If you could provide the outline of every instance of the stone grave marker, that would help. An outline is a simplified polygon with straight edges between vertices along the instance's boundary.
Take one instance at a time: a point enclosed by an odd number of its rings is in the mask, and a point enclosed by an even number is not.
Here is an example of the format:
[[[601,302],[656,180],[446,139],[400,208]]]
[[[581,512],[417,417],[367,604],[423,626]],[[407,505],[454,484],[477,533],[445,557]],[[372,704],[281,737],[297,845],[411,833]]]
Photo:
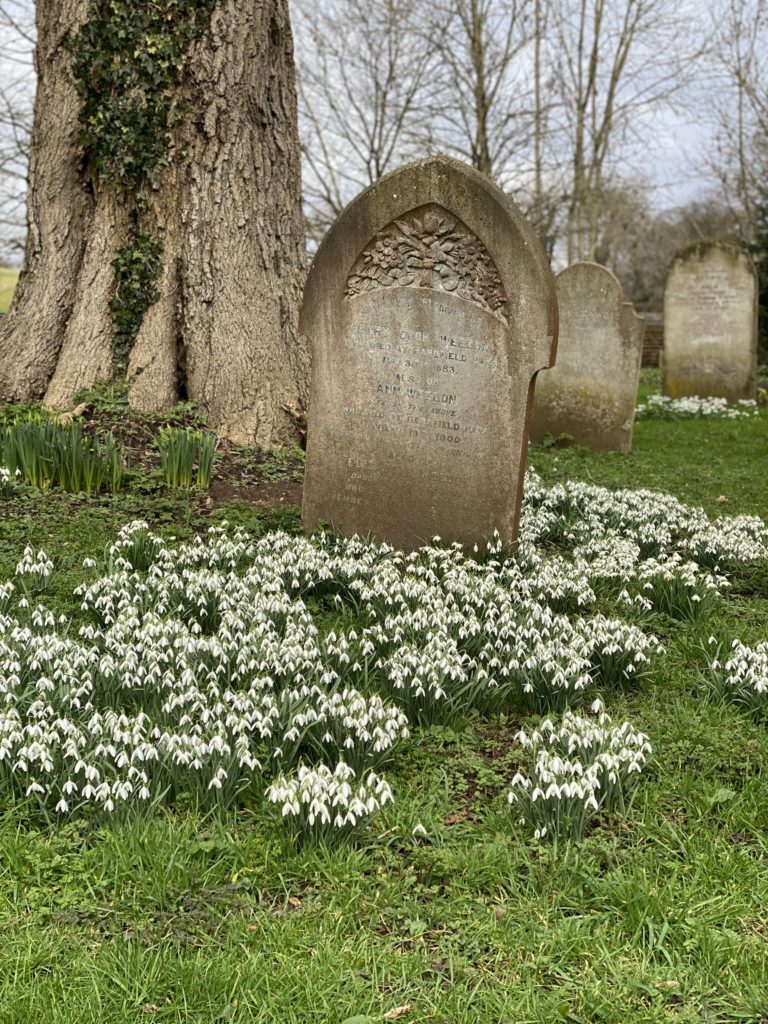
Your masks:
[[[561,272],[556,279],[560,319],[557,365],[537,376],[531,438],[539,442],[546,436],[570,435],[575,443],[597,450],[627,452],[631,450],[634,416],[642,352],[644,321],[624,299],[621,284],[609,270],[596,263],[579,262]]]
[[[735,244],[718,242],[701,242],[689,247],[675,257],[667,279],[664,303],[664,327],[663,374],[665,393],[673,398],[694,395],[705,397],[723,397],[730,401],[755,397],[757,352],[757,293],[755,272],[751,258]]]
[[[387,175],[356,198],[333,225],[313,261],[304,294],[299,331],[310,340],[312,364],[303,509],[303,526],[309,531],[322,519],[347,534],[370,535],[407,551],[439,535],[445,541],[479,544],[497,530],[506,544],[514,544],[518,525],[534,374],[553,361],[558,331],[554,284],[545,253],[521,213],[493,183],[457,161],[441,157],[415,162]]]

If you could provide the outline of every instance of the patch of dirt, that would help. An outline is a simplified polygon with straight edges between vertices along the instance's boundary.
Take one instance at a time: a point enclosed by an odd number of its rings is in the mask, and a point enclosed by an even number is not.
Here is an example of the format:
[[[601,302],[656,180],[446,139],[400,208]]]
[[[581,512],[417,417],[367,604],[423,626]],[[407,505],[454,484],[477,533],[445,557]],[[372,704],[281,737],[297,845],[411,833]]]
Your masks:
[[[258,507],[271,507],[301,504],[303,487],[302,480],[266,480],[251,484],[242,484],[226,479],[214,479],[208,491],[209,496],[215,504],[236,500]]]
[[[518,767],[513,758],[513,754],[518,753],[520,748],[516,737],[522,723],[517,719],[500,723],[488,722],[478,723],[475,727],[480,742],[475,745],[475,751],[491,767],[503,766],[506,771],[512,770],[512,775]]]
[[[210,508],[234,500],[259,508],[273,508],[302,505],[303,453],[297,449],[275,451],[241,446],[220,438],[217,442],[210,489],[202,496],[202,506]],[[199,421],[182,416],[173,420],[155,418],[122,411],[108,411],[83,404],[73,418],[87,434],[111,432],[123,449],[129,469],[157,477],[161,468],[160,455],[155,442],[159,433],[165,427],[200,429]]]

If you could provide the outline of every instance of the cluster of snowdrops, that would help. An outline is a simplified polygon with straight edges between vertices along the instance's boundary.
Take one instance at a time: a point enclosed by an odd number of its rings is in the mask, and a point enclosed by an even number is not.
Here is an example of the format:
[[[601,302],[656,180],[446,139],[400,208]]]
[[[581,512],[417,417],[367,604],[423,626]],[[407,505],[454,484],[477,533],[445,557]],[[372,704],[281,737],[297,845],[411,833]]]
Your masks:
[[[384,773],[396,749],[422,726],[453,721],[473,710],[488,715],[503,710],[537,717],[538,725],[518,734],[521,769],[510,782],[507,796],[515,817],[539,836],[580,833],[591,814],[621,806],[652,752],[648,738],[628,723],[613,724],[600,700],[612,688],[630,685],[650,669],[662,646],[649,631],[595,610],[606,598],[640,623],[649,611],[697,621],[721,597],[733,568],[768,557],[768,530],[758,518],[743,516],[714,520],[666,495],[643,491],[614,492],[577,483],[547,487],[529,471],[518,551],[510,558],[493,538],[483,550],[469,553],[435,542],[408,556],[383,545],[329,535],[306,539],[275,532],[259,539],[217,528],[189,543],[165,542],[139,521],[125,526],[101,563],[88,560],[78,624],[45,608],[45,591],[57,566],[46,552],[26,551],[12,580],[0,585],[0,794],[34,802],[59,815],[98,814],[120,819],[181,798],[219,806],[264,795],[296,836],[330,842],[352,838],[397,794]],[[750,685],[765,687],[766,658],[754,660]],[[736,652],[728,665],[738,674],[744,653]]]
[[[750,399],[740,399],[733,403],[722,397],[687,396],[675,398],[660,394],[653,394],[644,402],[637,405],[636,414],[637,419],[663,419],[667,420],[696,418],[719,419],[741,419],[754,417],[759,414],[757,401]]]

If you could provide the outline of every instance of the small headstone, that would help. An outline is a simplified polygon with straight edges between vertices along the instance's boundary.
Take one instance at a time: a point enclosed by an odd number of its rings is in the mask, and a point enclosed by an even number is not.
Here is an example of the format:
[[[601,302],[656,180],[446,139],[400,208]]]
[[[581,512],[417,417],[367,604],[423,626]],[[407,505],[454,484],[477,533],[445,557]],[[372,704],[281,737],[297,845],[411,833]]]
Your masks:
[[[557,365],[537,376],[531,438],[539,442],[549,435],[557,438],[567,434],[572,442],[597,450],[630,452],[645,325],[630,303],[625,303],[620,283],[610,271],[596,263],[582,262],[573,265],[559,274],[556,280],[560,319]]]
[[[663,373],[665,393],[673,398],[694,395],[705,397],[723,397],[731,402],[755,397],[757,352],[757,295],[755,271],[751,258],[736,245],[722,242],[704,242],[693,245],[676,256],[670,269],[665,290]]]
[[[310,341],[313,362],[308,425],[303,521],[307,531],[323,520],[346,534],[370,535],[407,551],[438,536],[446,541],[479,544],[497,530],[509,546],[516,540],[527,445],[527,430],[534,373],[553,361],[557,331],[557,312],[553,281],[546,255],[521,213],[493,183],[466,166],[445,158],[432,158],[400,168],[361,194],[340,216],[315,256],[304,293],[300,330]]]

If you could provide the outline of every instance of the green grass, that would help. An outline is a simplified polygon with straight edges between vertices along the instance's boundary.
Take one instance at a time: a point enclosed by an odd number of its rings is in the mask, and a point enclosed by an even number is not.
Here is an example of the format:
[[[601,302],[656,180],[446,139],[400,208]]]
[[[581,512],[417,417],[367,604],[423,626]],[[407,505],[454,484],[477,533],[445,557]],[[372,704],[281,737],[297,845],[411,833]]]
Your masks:
[[[530,447],[529,461],[548,483],[577,479],[611,488],[647,488],[673,493],[687,504],[701,505],[709,515],[754,514],[768,516],[768,415],[764,408],[758,417],[740,420],[719,419],[690,421],[640,420],[634,427],[633,450],[630,454],[596,453],[580,447],[564,448]],[[641,388],[641,401],[647,389]]]
[[[767,635],[768,573],[758,571],[740,576],[717,614],[697,627],[659,617],[652,624],[668,648],[649,680],[607,701],[614,720],[626,716],[651,736],[655,757],[627,815],[603,819],[580,844],[540,845],[511,829],[503,792],[514,770],[510,749],[517,721],[470,719],[451,729],[433,729],[403,748],[388,774],[398,798],[356,851],[295,850],[260,808],[207,818],[184,808],[121,828],[93,830],[84,824],[55,827],[29,820],[13,806],[0,809],[0,1019],[4,1024],[116,1022],[262,1022],[338,1024],[356,1016],[384,1022],[386,1013],[408,1006],[396,1019],[409,1024],[526,1024],[530,1022],[723,1024],[768,1021],[768,727],[702,698],[702,645],[710,635],[754,642]],[[714,514],[768,512],[768,410],[755,420],[638,423],[630,456],[596,455],[581,449],[531,449],[531,461],[546,480],[581,479],[609,486],[666,489]],[[120,524],[142,516],[163,532],[181,537],[225,518],[257,533],[279,521],[297,529],[296,509],[273,516],[233,502],[209,512],[184,496],[148,488],[98,499],[30,492],[4,503],[0,520],[0,580],[10,575],[26,544],[44,547],[58,562],[45,600],[60,611],[76,612],[71,590],[84,576],[80,560],[107,547]],[[427,838],[412,838],[415,824],[424,824]]]
[[[7,312],[13,297],[19,274],[18,269],[8,268],[0,268],[0,313]]]

